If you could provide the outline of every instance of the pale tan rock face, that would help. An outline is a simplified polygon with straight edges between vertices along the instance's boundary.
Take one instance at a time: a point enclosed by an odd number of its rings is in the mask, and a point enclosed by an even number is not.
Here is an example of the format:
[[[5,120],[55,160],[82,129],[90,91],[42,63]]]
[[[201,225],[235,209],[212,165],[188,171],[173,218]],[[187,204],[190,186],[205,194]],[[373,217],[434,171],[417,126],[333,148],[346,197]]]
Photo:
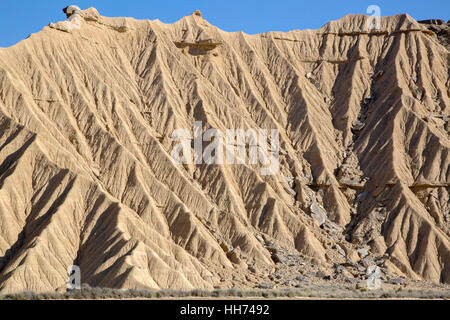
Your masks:
[[[0,292],[51,291],[65,286],[68,265],[79,265],[83,282],[95,287],[134,288],[211,289],[215,287],[252,287],[267,280],[267,276],[282,265],[285,275],[302,273],[302,267],[333,271],[333,265],[377,263],[387,275],[450,283],[450,207],[449,203],[450,165],[450,105],[449,52],[431,32],[407,15],[383,17],[378,33],[365,30],[367,16],[347,16],[316,30],[277,32],[254,35],[224,32],[211,25],[197,12],[173,24],[124,18],[105,18],[92,8],[82,12],[81,29],[62,30],[51,26],[10,48],[0,49]],[[192,130],[194,120],[203,121],[204,128],[278,129],[280,133],[280,169],[277,175],[261,176],[260,165],[176,165],[171,158],[171,133],[176,129]],[[351,267],[343,273],[357,277],[366,271]],[[367,247],[370,255],[361,262],[356,251]],[[320,212],[320,223],[311,209]]]

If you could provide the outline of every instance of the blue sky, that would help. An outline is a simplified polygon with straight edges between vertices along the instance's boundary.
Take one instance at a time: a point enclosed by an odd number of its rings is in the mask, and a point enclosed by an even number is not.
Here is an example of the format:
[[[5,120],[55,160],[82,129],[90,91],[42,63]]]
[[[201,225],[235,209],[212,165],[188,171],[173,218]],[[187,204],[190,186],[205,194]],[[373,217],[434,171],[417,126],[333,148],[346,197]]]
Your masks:
[[[97,8],[103,16],[130,16],[140,19],[158,19],[167,23],[174,22],[197,9],[201,10],[205,18],[211,23],[226,31],[236,31],[241,30],[250,34],[269,31],[288,31],[294,29],[317,29],[330,20],[335,20],[349,13],[365,13],[368,6],[374,4],[380,6],[382,16],[403,13],[407,13],[417,20],[432,18],[439,18],[446,21],[450,19],[450,0],[397,0],[383,1],[379,0],[361,1],[351,0],[347,1],[309,0],[279,0],[273,1],[259,0],[200,0],[196,1],[186,0],[179,1],[161,0],[100,0],[96,1],[78,0],[22,0],[1,0],[0,21],[0,47],[10,46],[25,38],[30,34],[39,31],[50,22],[54,22],[65,19],[62,8],[73,3],[84,9],[92,6]]]

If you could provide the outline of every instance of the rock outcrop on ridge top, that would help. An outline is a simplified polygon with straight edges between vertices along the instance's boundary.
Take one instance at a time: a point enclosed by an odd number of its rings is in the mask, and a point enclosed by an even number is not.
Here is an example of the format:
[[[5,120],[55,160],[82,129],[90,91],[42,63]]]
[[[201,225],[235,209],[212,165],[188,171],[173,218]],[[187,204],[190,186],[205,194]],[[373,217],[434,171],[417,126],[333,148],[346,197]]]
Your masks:
[[[10,48],[0,48],[0,292],[63,290],[66,286],[68,266],[80,266],[82,284],[116,288],[168,288],[175,289],[252,288],[264,283],[281,287],[295,285],[296,281],[350,281],[364,278],[368,267],[379,265],[384,280],[401,277],[450,284],[450,121],[450,100],[449,51],[434,33],[406,14],[381,18],[380,30],[367,30],[367,15],[348,15],[317,30],[299,30],[248,35],[242,32],[227,33],[208,23],[198,11],[172,24],[128,18],[106,18],[92,8],[81,11],[81,27],[58,22]],[[280,142],[280,168],[276,175],[261,175],[261,165],[175,164],[171,157],[173,130],[183,128],[192,132],[194,121],[202,121],[203,129],[278,129]]]

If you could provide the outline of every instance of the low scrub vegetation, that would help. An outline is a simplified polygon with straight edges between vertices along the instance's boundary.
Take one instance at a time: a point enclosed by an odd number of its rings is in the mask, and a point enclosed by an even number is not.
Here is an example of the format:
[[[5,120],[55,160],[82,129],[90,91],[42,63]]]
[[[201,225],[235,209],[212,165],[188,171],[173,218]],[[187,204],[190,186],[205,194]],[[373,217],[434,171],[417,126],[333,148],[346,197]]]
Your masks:
[[[92,288],[84,285],[80,290],[71,290],[64,293],[52,292],[46,293],[24,292],[13,294],[0,295],[0,300],[52,300],[87,299],[91,300],[100,299],[150,299],[195,298],[214,298],[218,299],[235,298],[251,299],[260,298],[274,299],[279,298],[319,298],[342,299],[380,299],[398,298],[427,299],[446,299],[450,298],[450,291],[439,289],[422,289],[400,290],[396,289],[384,290],[386,289],[361,291],[352,287],[338,288],[316,288],[268,290],[255,289],[253,290],[247,290],[235,289],[207,291],[198,289],[190,291],[160,290],[146,290],[132,289],[128,290],[104,288]]]

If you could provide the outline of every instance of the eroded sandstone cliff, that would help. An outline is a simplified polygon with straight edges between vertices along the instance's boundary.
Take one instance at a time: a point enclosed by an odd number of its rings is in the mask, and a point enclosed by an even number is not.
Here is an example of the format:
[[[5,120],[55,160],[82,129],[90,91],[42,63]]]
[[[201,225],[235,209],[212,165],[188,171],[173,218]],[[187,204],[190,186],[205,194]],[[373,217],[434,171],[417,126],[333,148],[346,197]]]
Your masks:
[[[49,291],[65,287],[68,265],[80,265],[83,284],[119,288],[163,288],[182,289],[224,287],[252,287],[262,282],[288,286],[295,282],[326,276],[335,282],[364,277],[368,265],[380,265],[384,279],[401,276],[450,284],[450,137],[450,103],[449,50],[439,42],[435,34],[406,14],[382,18],[380,30],[367,31],[367,15],[350,15],[325,25],[321,29],[248,35],[241,32],[227,33],[210,24],[197,12],[171,25],[156,21],[101,17],[94,8],[82,11],[81,29],[68,29],[57,22],[10,48],[0,49],[0,292]],[[261,176],[259,165],[177,165],[171,161],[172,131],[183,127],[191,131],[195,120],[203,122],[204,128],[278,129],[280,133],[280,171],[277,175]]]

